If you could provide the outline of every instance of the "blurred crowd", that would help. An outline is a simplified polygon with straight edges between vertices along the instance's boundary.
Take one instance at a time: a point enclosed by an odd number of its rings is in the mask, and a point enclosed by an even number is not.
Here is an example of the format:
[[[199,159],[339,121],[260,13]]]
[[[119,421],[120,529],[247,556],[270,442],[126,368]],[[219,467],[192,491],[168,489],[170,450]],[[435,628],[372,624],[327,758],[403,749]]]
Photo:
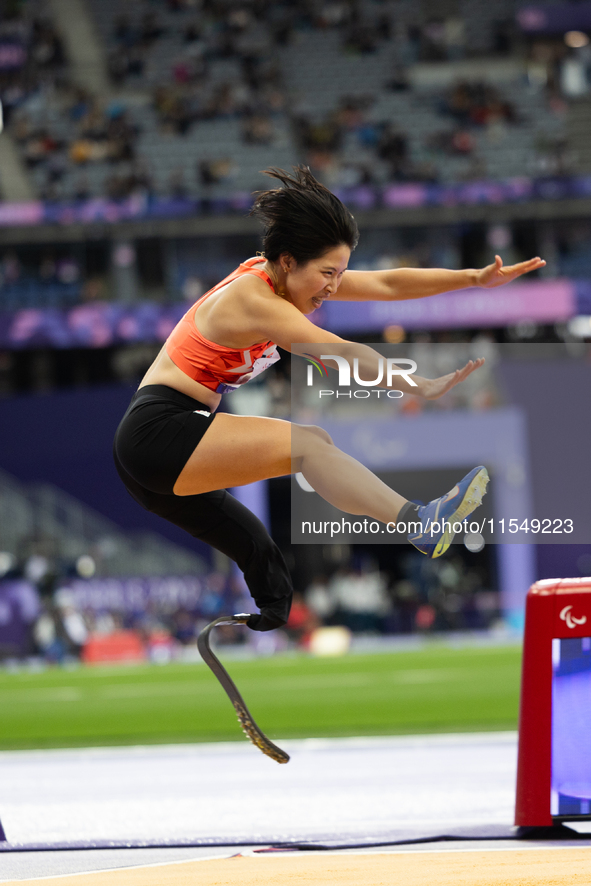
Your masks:
[[[65,306],[77,304],[93,293],[92,287],[85,286],[79,261],[70,249],[62,249],[55,251],[49,248],[37,256],[19,255],[15,249],[7,250],[0,258],[0,307],[6,309]]]
[[[83,302],[106,299],[125,302],[148,298],[163,302],[192,302],[232,271],[245,256],[254,254],[259,244],[254,238],[235,241],[221,237],[208,239],[206,245],[192,240],[139,239],[135,241],[108,239],[62,243],[19,244],[0,250],[0,309],[69,306]],[[590,251],[591,229],[578,221],[546,225],[545,243],[535,243],[536,231],[524,238],[518,226],[490,225],[486,231],[476,226],[470,231],[447,227],[364,231],[361,243],[351,257],[351,269],[356,270],[381,270],[400,267],[478,267],[487,263],[498,250],[507,265],[529,257],[542,245],[549,260],[548,275],[586,277],[591,271]]]
[[[152,660],[160,663],[183,657],[183,650],[196,651],[196,638],[202,628],[219,615],[252,609],[252,602],[242,581],[230,575],[213,572],[200,576],[134,579],[92,579],[93,559],[86,555],[69,564],[56,558],[34,553],[20,561],[7,552],[0,552],[0,660],[37,659],[51,663],[60,663],[81,659],[87,662],[114,660]],[[243,632],[229,631],[228,642],[244,642]]]
[[[136,140],[141,128],[132,121],[126,108],[116,101],[104,104],[83,89],[70,83],[63,83],[61,91],[62,112],[68,135],[58,133],[51,123],[41,127],[33,123],[25,110],[16,112],[11,132],[22,153],[26,166],[31,170],[37,169],[43,172],[44,183],[39,196],[49,202],[60,198],[60,186],[69,170],[83,170],[91,164],[108,163],[112,170],[105,180],[102,195],[114,200],[126,198],[132,194],[150,195],[154,190],[151,178],[145,165],[136,157]],[[75,177],[71,197],[78,201],[89,199],[93,194],[87,175],[82,172]]]
[[[459,80],[420,99],[433,116],[431,131],[418,139],[407,119],[394,119],[373,109],[382,93],[414,91],[409,69],[418,62],[457,62],[478,54],[471,46],[467,21],[445,14],[422,22],[396,10],[391,3],[364,5],[354,0],[316,4],[301,0],[275,4],[264,0],[236,5],[219,0],[155,3],[141,0],[114,14],[103,29],[110,76],[115,89],[134,89],[147,97],[162,131],[181,139],[194,132],[200,122],[218,119],[240,119],[242,144],[273,146],[288,137],[302,160],[332,187],[403,181],[439,181],[444,157],[468,158],[460,177],[475,179],[487,177],[486,161],[477,146],[481,132],[498,141],[501,131],[524,124],[508,90],[482,79]],[[146,127],[145,104],[116,99],[100,100],[72,82],[60,38],[50,20],[38,16],[35,2],[13,2],[0,30],[0,41],[13,41],[20,51],[3,67],[0,51],[0,93],[14,137],[29,168],[42,171],[40,197],[50,201],[66,197],[81,200],[97,195],[96,186],[84,172],[92,164],[109,163],[111,170],[100,192],[114,199],[159,193],[177,197],[206,193],[208,186],[230,181],[237,170],[236,156],[222,152],[172,171],[165,185],[157,182],[137,143]],[[311,32],[335,36],[343,57],[372,55],[387,45],[392,49],[391,71],[377,90],[349,95],[346,81],[333,108],[320,114],[309,110],[307,102],[293,92],[282,68],[281,49],[304,41]],[[490,58],[526,58],[530,73],[522,88],[543,91],[550,113],[563,118],[577,65],[583,70],[578,79],[586,82],[589,65],[582,49],[569,48],[559,38],[526,39],[511,16],[498,17],[479,52]],[[564,138],[551,134],[536,145],[540,175],[569,173],[569,155]],[[50,107],[61,115],[60,126],[55,125],[39,111]],[[230,65],[226,77],[213,73],[217,61]],[[356,143],[364,159],[351,160],[350,144]],[[101,7],[99,19],[110,15]]]
[[[179,581],[152,583],[152,594],[140,601],[137,584],[129,597],[112,581],[88,583],[79,576],[59,575],[46,559],[35,554],[19,567],[2,553],[0,565],[6,567],[0,582],[0,660],[30,659],[52,663],[80,660],[90,663],[112,660],[150,660],[160,664],[175,659],[192,660],[197,657],[196,640],[203,627],[219,615],[252,610],[252,603],[242,579],[214,572],[199,579],[197,595],[182,590]],[[498,593],[490,588],[482,560],[469,560],[460,552],[442,561],[428,561],[415,552],[405,552],[398,562],[396,574],[381,571],[370,560],[358,566],[341,567],[328,574],[317,574],[303,592],[295,594],[288,625],[271,637],[232,628],[218,629],[216,643],[244,646],[265,652],[292,647],[307,649],[314,632],[323,627],[343,626],[352,635],[373,637],[493,628],[500,618]]]
[[[447,156],[469,158],[476,161],[467,166],[462,177],[466,180],[486,178],[487,174],[483,159],[478,156],[478,133],[487,127],[491,134],[495,127],[519,124],[520,120],[513,105],[499,89],[485,81],[471,82],[458,80],[451,88],[429,96],[428,107],[438,114],[432,129],[419,145],[422,154],[429,158],[419,161],[412,155],[411,140],[416,138],[407,122],[376,117],[372,110],[378,95],[343,96],[336,108],[322,119],[314,119],[305,115],[294,115],[293,128],[296,140],[310,168],[332,187],[340,187],[409,181],[436,183],[442,179],[438,159]],[[365,158],[361,161],[348,159],[342,154],[346,141],[355,143]],[[399,92],[410,90],[410,84],[399,76],[397,80],[389,83],[387,87]]]
[[[318,574],[302,595],[295,598],[291,619],[294,627],[300,622],[303,640],[311,628],[320,625],[342,625],[354,633],[379,634],[402,634],[457,630],[476,630],[490,628],[500,617],[499,594],[490,588],[481,563],[475,565],[459,553],[443,560],[427,560],[414,552],[405,552],[399,562],[398,574],[391,575],[369,565],[352,568],[340,568],[330,576]]]
[[[53,89],[63,83],[65,56],[62,40],[51,20],[47,5],[35,2],[23,3],[18,0],[7,0],[3,4],[0,25],[0,94],[5,124],[10,124],[14,111],[30,96]]]

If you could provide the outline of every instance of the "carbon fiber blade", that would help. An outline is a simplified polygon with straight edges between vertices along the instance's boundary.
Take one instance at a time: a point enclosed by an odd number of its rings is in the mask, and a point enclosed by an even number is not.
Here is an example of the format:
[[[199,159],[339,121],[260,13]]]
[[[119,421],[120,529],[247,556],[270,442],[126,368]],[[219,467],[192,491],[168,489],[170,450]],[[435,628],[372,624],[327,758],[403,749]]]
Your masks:
[[[265,754],[280,763],[287,763],[290,759],[289,755],[269,740],[257,725],[249,711],[239,691],[225,668],[211,649],[209,641],[210,632],[214,627],[222,625],[245,625],[250,615],[245,613],[232,616],[223,616],[210,623],[200,632],[197,642],[199,651],[203,659],[219,681],[235,709],[241,728],[253,744]]]

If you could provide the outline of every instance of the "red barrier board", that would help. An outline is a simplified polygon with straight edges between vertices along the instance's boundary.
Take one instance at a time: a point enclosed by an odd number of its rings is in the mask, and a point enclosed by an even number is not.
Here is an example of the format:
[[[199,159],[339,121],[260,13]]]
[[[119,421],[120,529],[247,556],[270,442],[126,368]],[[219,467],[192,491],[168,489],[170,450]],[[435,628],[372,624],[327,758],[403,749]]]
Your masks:
[[[87,663],[132,662],[145,660],[146,655],[143,643],[139,635],[132,631],[119,631],[106,635],[92,635],[84,646],[82,652],[82,661]]]
[[[527,594],[520,709],[517,786],[515,824],[524,827],[544,827],[568,820],[590,820],[591,790],[591,640],[591,578],[545,579],[534,584]]]

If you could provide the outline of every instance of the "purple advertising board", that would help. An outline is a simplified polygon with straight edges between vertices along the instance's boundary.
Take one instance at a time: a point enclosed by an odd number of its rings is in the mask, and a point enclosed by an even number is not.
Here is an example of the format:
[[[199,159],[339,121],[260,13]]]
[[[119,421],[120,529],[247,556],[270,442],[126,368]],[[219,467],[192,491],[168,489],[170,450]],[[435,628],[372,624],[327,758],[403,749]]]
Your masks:
[[[523,6],[517,13],[517,22],[523,31],[533,33],[563,33],[570,30],[591,30],[591,2],[587,0],[576,2],[538,5],[534,4]]]
[[[330,302],[323,305],[321,318],[316,314],[317,322],[334,331],[352,330],[361,331],[380,330],[390,325],[399,325],[407,329],[478,328],[512,325],[524,321],[544,324],[563,321],[571,317],[577,312],[576,289],[572,281],[554,280],[515,283],[494,290],[470,289],[423,298],[399,301],[349,302]]]
[[[314,322],[334,332],[352,330],[363,332],[380,331],[390,325],[399,325],[407,329],[482,328],[512,325],[524,321],[542,324],[562,322],[590,308],[589,287],[572,280],[521,282],[493,290],[471,289],[412,300],[364,302],[330,302],[314,313]],[[67,309],[53,308],[33,308],[0,313],[0,348],[11,349],[88,347],[99,348],[134,342],[164,342],[189,305],[185,303],[164,305],[153,302],[140,302],[130,305],[96,302]]]
[[[0,42],[0,70],[5,71],[17,69],[23,66],[27,60],[27,49],[21,42],[13,40],[3,39]]]
[[[210,573],[199,577],[193,575],[164,577],[158,576],[126,578],[73,579],[59,589],[56,596],[57,601],[67,603],[82,611],[89,610],[94,612],[111,611],[124,613],[161,612],[173,612],[181,608],[194,612],[209,612],[217,607],[226,589],[226,577],[219,573]]]
[[[0,314],[0,347],[15,349],[44,347],[63,348],[80,347],[99,348],[132,342],[153,342],[164,341],[187,309],[187,304],[163,305],[153,302],[141,302],[134,305],[95,302],[91,304],[83,304],[70,309],[50,308],[34,308]]]
[[[40,606],[38,593],[34,585],[27,581],[20,579],[0,580],[0,655],[5,658],[20,657],[30,652],[31,638],[31,626],[39,614]]]
[[[353,210],[391,209],[395,210],[434,206],[454,206],[484,204],[518,203],[528,201],[586,198],[591,194],[591,176],[560,176],[537,178],[521,176],[507,179],[474,181],[449,184],[414,182],[397,183],[380,186],[360,186],[336,189],[337,196]],[[244,191],[220,197],[204,198],[187,197],[169,198],[135,194],[122,200],[113,200],[106,197],[95,197],[87,200],[67,202],[50,202],[0,203],[0,227],[36,225],[110,224],[133,220],[179,218],[237,213],[241,215],[248,213],[252,203],[252,194]],[[532,14],[529,19],[542,21],[540,17]],[[591,6],[585,2],[576,7]]]

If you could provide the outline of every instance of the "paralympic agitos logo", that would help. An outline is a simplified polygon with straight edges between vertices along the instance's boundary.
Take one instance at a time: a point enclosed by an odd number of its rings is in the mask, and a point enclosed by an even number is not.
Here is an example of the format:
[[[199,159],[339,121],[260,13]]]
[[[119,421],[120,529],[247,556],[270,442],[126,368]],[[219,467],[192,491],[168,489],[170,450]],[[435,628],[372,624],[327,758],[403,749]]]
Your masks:
[[[338,372],[338,388],[343,390],[324,389],[319,391],[319,398],[326,396],[366,399],[375,394],[378,398],[382,395],[390,398],[397,399],[403,397],[403,392],[392,388],[395,377],[402,377],[412,387],[416,387],[417,383],[411,377],[417,370],[416,362],[407,358],[379,358],[377,365],[377,376],[373,379],[364,379],[360,378],[359,359],[354,357],[352,371],[349,360],[342,356],[331,354],[322,354],[319,358],[309,354],[304,354],[309,361],[306,384],[310,388],[314,383],[314,367],[323,379],[328,377],[328,371],[323,361],[330,360],[337,364]],[[361,387],[352,389],[351,375],[356,384]],[[409,368],[401,368],[402,364]],[[369,388],[376,388],[372,392]]]

